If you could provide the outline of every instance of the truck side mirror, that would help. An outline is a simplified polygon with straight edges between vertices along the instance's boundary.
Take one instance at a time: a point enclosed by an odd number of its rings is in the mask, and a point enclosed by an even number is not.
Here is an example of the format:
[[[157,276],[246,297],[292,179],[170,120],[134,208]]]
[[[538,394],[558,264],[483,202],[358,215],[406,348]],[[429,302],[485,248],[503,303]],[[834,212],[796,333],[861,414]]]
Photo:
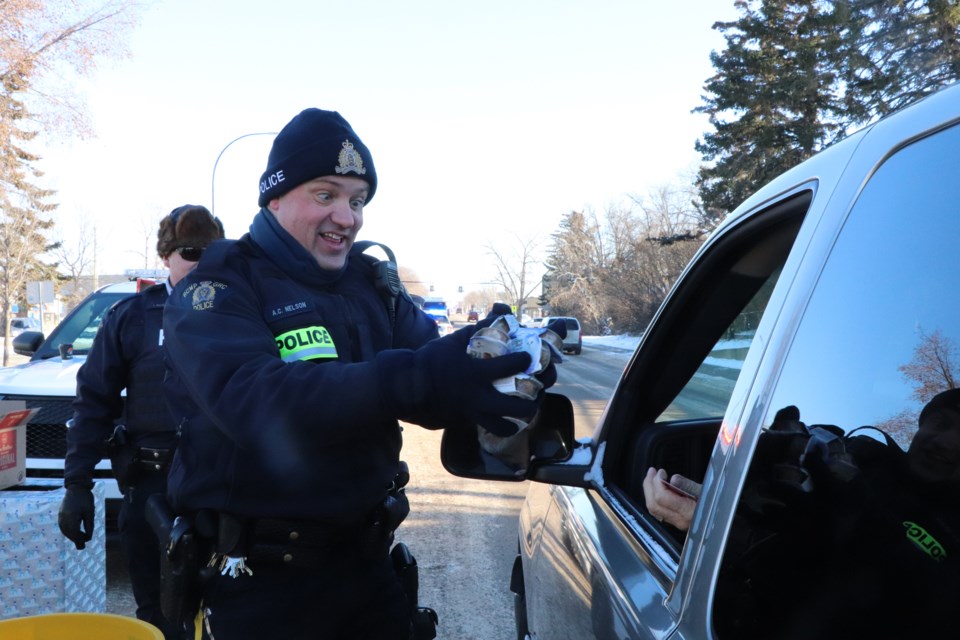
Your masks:
[[[574,434],[574,415],[572,403],[565,395],[546,393],[540,410],[530,425],[516,436],[508,439],[493,438],[476,428],[449,428],[444,430],[441,445],[441,461],[446,470],[454,475],[489,480],[503,480],[520,481],[532,478],[538,466],[550,463],[564,462],[570,458],[576,445]]]
[[[25,331],[17,335],[13,340],[13,344],[14,352],[19,355],[28,356],[32,356],[39,348],[45,338],[44,333],[37,331]]]

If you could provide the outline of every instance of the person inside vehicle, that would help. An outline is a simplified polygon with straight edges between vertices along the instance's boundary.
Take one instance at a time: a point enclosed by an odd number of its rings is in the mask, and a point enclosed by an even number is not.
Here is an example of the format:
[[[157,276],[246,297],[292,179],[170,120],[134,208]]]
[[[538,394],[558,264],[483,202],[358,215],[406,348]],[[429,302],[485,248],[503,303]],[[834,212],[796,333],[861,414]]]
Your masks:
[[[936,395],[922,410],[918,419],[918,428],[905,455],[895,464],[905,467],[899,476],[908,484],[925,493],[960,492],[960,389],[951,389]],[[659,520],[684,531],[689,529],[702,485],[679,474],[668,475],[667,470],[650,467],[647,472],[643,484],[645,502],[648,512]],[[783,424],[786,418],[798,422],[800,413],[789,407],[778,412],[773,425]],[[867,455],[863,448],[874,449],[873,439],[852,441],[853,445],[847,448],[855,455],[861,449],[860,457]]]
[[[804,425],[795,406],[780,410],[770,429],[761,436],[730,533],[717,589],[717,628],[723,638],[925,637],[950,623],[960,579],[960,389],[949,389],[934,396],[919,413],[917,430],[906,452],[880,430],[866,426],[846,434],[833,425]],[[664,473],[654,470],[645,478],[644,491],[650,513],[686,532],[689,528],[696,499],[674,494],[663,485]]]
[[[522,372],[531,364],[530,355],[519,353],[482,361],[465,353],[470,336],[493,317],[439,339],[436,324],[402,289],[376,278],[383,263],[374,264],[355,241],[379,184],[371,153],[348,122],[337,112],[311,108],[295,116],[276,136],[260,184],[259,207],[247,235],[205,253],[197,268],[173,291],[164,316],[169,369],[165,391],[183,433],[170,473],[168,497],[174,513],[194,520],[197,537],[210,544],[209,564],[216,569],[200,587],[206,632],[216,638],[298,638],[408,640],[417,596],[405,588],[391,558],[393,533],[409,510],[400,477],[401,419],[429,428],[476,429],[476,424],[501,435],[515,434],[518,425],[503,418],[534,416],[540,402],[497,393],[491,381]],[[541,377],[546,389],[556,380],[552,363]]]
[[[671,525],[682,531],[687,531],[692,521],[697,502],[702,490],[702,484],[678,474],[668,475],[667,470],[650,467],[647,472],[643,482],[643,489],[646,506],[649,513],[660,521]]]
[[[149,495],[166,492],[166,474],[177,443],[176,425],[167,410],[161,387],[165,371],[161,346],[163,342],[162,317],[164,305],[173,286],[196,265],[199,257],[211,242],[225,236],[222,224],[204,206],[184,205],[173,210],[159,222],[157,252],[170,272],[166,281],[149,287],[115,304],[106,314],[86,360],[79,368],[72,426],[68,429],[64,479],[66,491],[59,513],[59,530],[81,550],[92,537],[94,522],[93,474],[107,441],[112,468],[123,496],[118,522],[121,547],[125,557],[137,606],[135,615],[163,630],[167,639],[178,637],[176,630],[164,619],[160,607],[159,541],[145,518],[145,504]]]

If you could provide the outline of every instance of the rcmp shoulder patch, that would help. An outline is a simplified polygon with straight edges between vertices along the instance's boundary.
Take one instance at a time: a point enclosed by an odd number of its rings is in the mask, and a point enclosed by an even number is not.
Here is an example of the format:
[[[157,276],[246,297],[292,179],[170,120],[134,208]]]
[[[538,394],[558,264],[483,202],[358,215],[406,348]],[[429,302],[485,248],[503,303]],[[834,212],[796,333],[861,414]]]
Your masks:
[[[181,299],[185,301],[189,300],[190,304],[194,310],[200,311],[214,308],[218,293],[223,293],[229,288],[226,284],[216,281],[200,281],[202,282],[193,283],[186,287],[181,294]]]

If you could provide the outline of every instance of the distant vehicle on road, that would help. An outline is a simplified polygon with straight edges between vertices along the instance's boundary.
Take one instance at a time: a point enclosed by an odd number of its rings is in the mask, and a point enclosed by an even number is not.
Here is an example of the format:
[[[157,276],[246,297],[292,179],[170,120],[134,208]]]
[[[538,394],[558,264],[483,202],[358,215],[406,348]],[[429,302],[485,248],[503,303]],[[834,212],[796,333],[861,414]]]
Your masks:
[[[578,319],[574,317],[564,316],[547,316],[542,319],[539,326],[546,327],[552,322],[556,320],[562,320],[566,328],[566,336],[563,340],[563,351],[579,355],[582,350],[582,343],[581,326]]]
[[[443,299],[435,297],[428,297],[424,299],[422,309],[428,314],[434,316],[448,316],[448,310],[446,302]]]
[[[40,329],[40,323],[39,319],[30,317],[17,317],[10,320],[10,335],[14,337],[25,331],[32,331]]]
[[[477,322],[479,319],[479,312],[475,310],[470,310],[467,315],[467,322]]]
[[[455,328],[447,316],[440,316],[438,315],[433,317],[435,317],[438,328],[439,333],[441,337],[448,335],[454,332]]]

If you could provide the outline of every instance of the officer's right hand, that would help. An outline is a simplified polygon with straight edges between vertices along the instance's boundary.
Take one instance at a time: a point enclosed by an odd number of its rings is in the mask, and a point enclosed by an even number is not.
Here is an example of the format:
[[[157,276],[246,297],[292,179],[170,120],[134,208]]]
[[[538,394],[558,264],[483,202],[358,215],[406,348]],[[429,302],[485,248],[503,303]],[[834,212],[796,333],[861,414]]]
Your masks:
[[[79,551],[84,549],[87,542],[92,539],[94,524],[94,499],[91,490],[74,485],[67,487],[65,496],[61,504],[58,516],[58,524],[63,535],[74,543]]]

